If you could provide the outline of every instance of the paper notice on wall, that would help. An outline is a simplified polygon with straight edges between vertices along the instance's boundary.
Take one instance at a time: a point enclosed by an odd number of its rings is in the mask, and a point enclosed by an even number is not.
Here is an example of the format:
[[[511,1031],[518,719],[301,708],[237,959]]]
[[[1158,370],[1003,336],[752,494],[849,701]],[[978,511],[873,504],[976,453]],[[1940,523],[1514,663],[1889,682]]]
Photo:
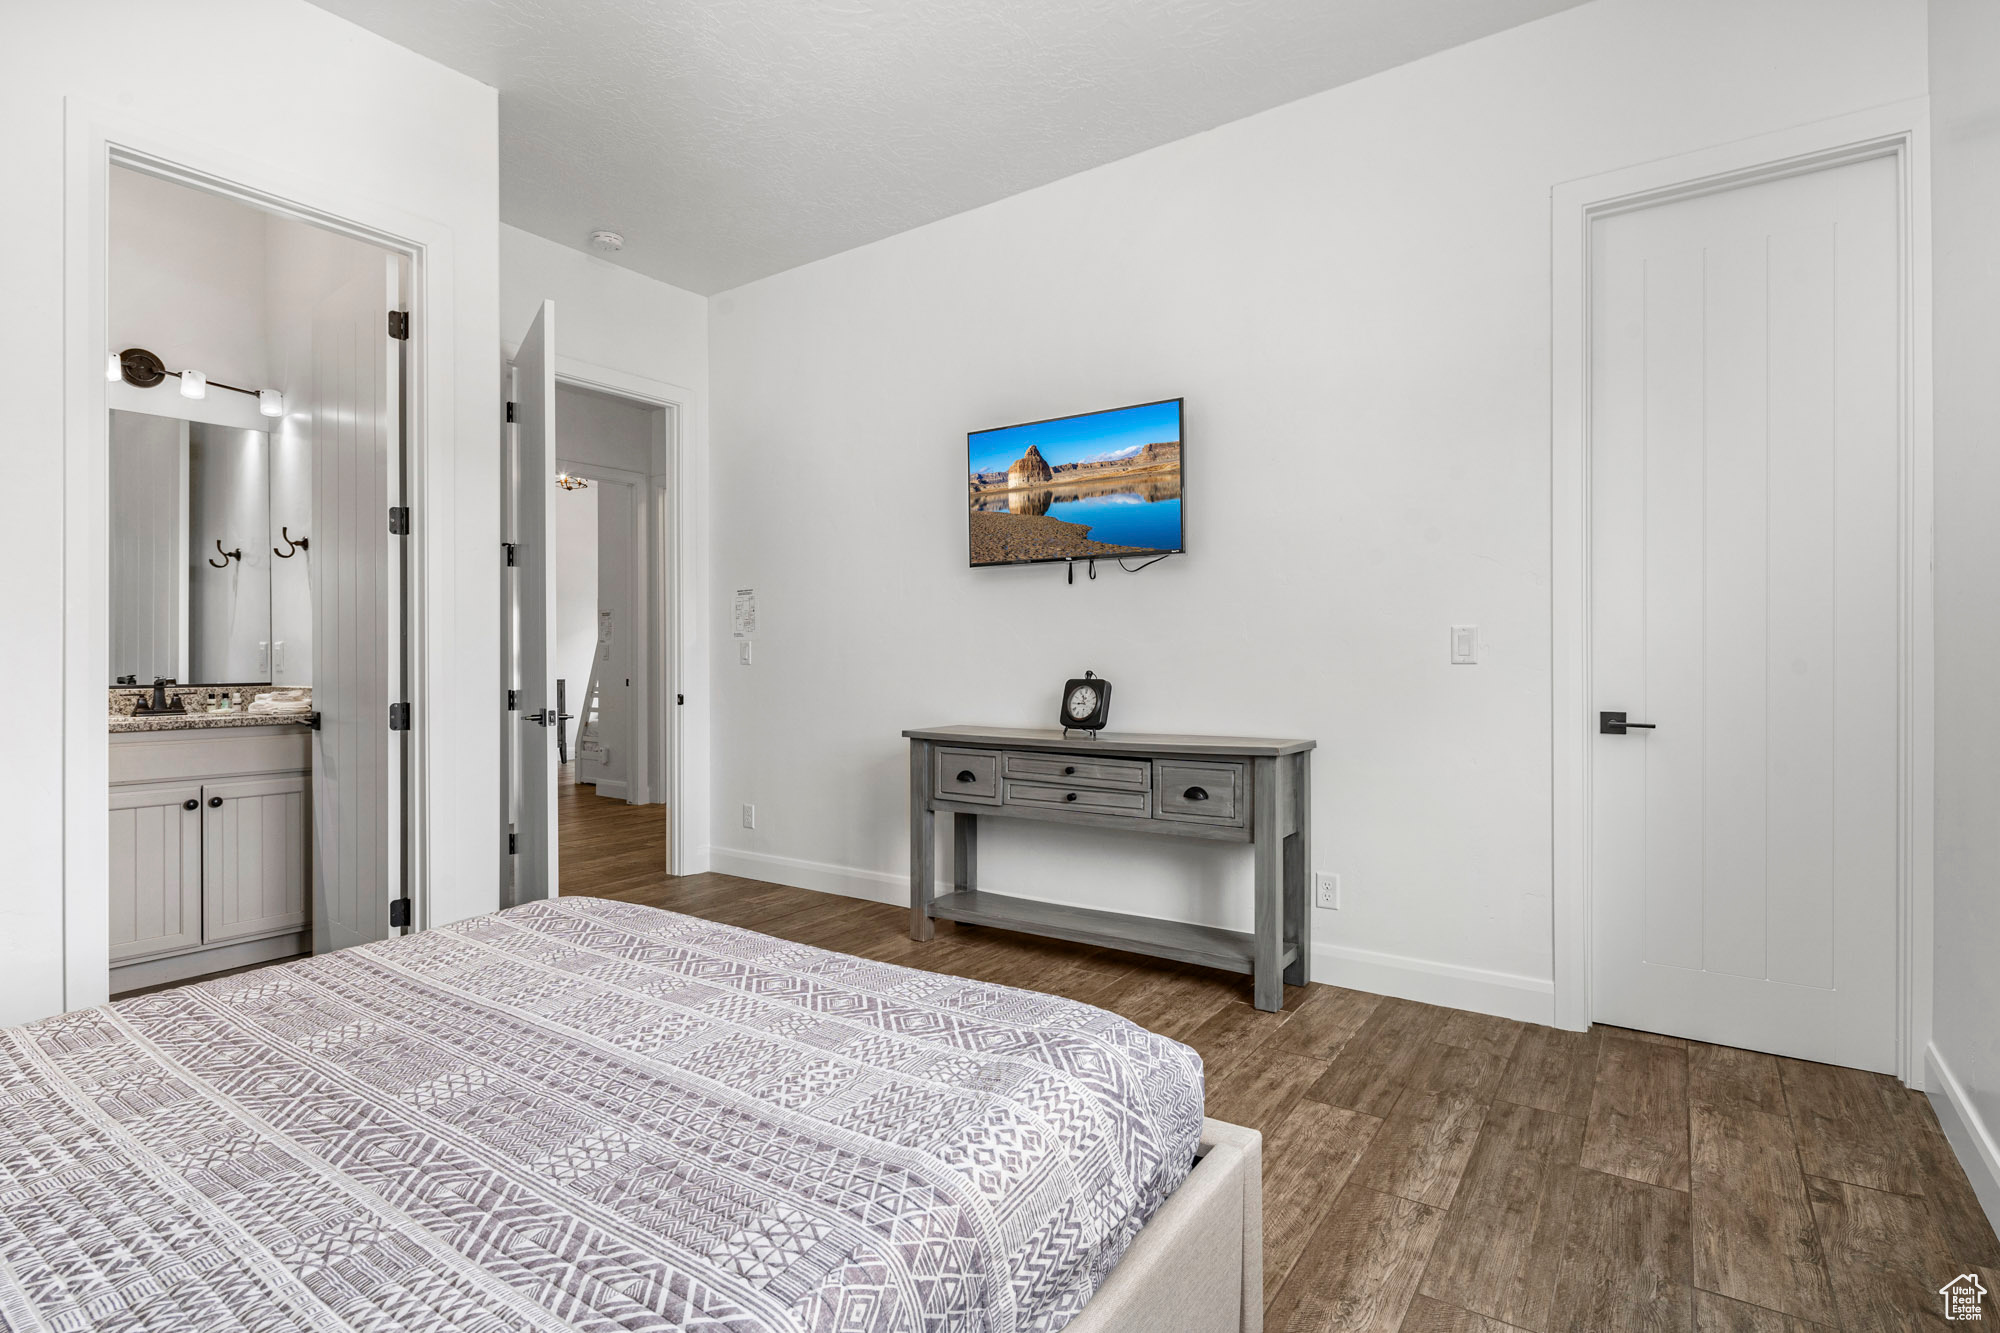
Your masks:
[[[740,588],[735,591],[733,621],[733,636],[737,638],[748,638],[755,636],[757,624],[756,594],[754,588]]]
[[[600,610],[598,614],[598,643],[602,645],[612,643],[612,620],[613,612],[609,610]]]

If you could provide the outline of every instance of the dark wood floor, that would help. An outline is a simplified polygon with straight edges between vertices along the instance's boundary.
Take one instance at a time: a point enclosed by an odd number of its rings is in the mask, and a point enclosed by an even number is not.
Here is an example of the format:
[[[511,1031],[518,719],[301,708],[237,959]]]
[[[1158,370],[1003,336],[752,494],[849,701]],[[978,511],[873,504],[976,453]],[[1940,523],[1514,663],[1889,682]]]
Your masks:
[[[1274,1333],[1623,1333],[1798,1333],[1944,1327],[1939,1286],[1972,1270],[2000,1294],[2000,1247],[1925,1099],[1887,1077],[1607,1027],[1577,1034],[1322,985],[1289,990],[1284,1013],[1257,1012],[1244,977],[944,922],[934,942],[909,941],[906,910],[721,875],[666,877],[660,808],[625,806],[571,786],[562,795],[562,892],[625,898],[881,960],[1056,993],[1111,1009],[1198,1049],[1206,1065],[1209,1115],[1264,1132],[1266,1326]]]

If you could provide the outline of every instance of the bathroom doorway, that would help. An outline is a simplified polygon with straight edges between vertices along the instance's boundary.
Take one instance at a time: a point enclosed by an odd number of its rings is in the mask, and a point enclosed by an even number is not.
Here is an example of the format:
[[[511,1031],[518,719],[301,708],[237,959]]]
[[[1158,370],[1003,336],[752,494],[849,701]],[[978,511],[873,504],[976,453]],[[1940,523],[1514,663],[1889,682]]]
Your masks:
[[[112,161],[107,177],[104,386],[106,455],[104,688],[109,688],[104,900],[107,993],[115,995],[380,939],[416,924],[410,875],[409,498],[409,357],[413,256],[378,241],[145,163]]]

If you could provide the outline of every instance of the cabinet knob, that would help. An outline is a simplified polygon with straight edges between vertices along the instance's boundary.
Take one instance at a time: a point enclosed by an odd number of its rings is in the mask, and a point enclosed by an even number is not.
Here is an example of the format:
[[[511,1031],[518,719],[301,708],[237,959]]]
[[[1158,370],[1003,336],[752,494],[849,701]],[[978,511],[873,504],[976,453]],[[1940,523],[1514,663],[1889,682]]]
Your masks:
[[[1064,775],[1073,775],[1077,772],[1074,765],[1064,767]]]
[[[1070,792],[1065,794],[1065,802],[1074,802],[1078,800],[1078,794],[1074,792]]]
[[[190,798],[184,802],[184,809],[191,811],[198,809],[199,805],[198,799]]]
[[[216,796],[210,798],[208,802],[210,808],[220,808],[223,803],[223,798]]]
[[[1210,798],[1205,789],[1199,786],[1193,786],[1186,789],[1183,794],[1184,799],[1193,802],[1205,801]]]
[[[961,783],[971,783],[976,780],[975,775],[970,769],[959,771],[956,776],[956,780]]]

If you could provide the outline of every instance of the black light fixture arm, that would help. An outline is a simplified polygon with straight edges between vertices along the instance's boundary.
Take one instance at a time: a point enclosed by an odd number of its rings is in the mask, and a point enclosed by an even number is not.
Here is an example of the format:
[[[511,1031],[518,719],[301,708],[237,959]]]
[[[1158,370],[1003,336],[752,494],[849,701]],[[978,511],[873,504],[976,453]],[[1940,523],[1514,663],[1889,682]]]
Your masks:
[[[169,378],[178,378],[183,372],[168,369],[156,354],[141,348],[129,348],[119,354],[121,376],[125,382],[141,388],[155,387]],[[259,397],[262,391],[210,379],[205,382],[211,387],[233,391],[252,397]]]

